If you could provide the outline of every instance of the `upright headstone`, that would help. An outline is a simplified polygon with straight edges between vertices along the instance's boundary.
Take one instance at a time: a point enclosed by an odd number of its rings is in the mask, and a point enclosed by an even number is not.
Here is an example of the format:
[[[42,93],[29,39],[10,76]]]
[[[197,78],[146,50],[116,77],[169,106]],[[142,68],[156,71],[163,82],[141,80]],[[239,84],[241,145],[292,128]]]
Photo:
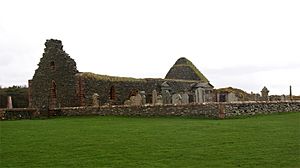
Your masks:
[[[156,104],[157,96],[157,92],[158,91],[154,90],[152,92],[152,104],[155,105]]]
[[[124,103],[124,105],[129,106],[131,106],[132,102],[131,104],[131,100],[125,100]]]
[[[265,101],[269,101],[269,95],[268,97],[269,90],[264,86],[265,87],[261,90],[262,100]]]
[[[292,91],[292,86],[290,84],[290,100],[292,101],[293,100]]]
[[[171,95],[169,91],[167,90],[163,90],[162,93],[163,104],[171,104]]]
[[[163,100],[162,95],[158,95],[157,98],[155,106],[156,105],[163,105]]]
[[[92,97],[93,102],[92,105],[93,103],[93,107],[99,107],[99,95],[96,93],[94,93]]]
[[[189,95],[187,93],[183,93],[182,96],[182,104],[189,104]]]
[[[282,101],[286,101],[286,99],[285,95],[281,95],[280,100]]]
[[[197,88],[195,91],[195,99],[196,97],[195,102],[198,103],[203,103],[204,101],[204,89],[200,88]]]
[[[177,105],[178,104],[182,104],[182,98],[180,94],[173,94],[172,97],[172,104]]]
[[[127,100],[123,103],[126,105],[132,106],[133,105],[135,100],[135,96],[130,96],[129,100]]]
[[[145,91],[140,91],[140,95],[142,96],[142,105],[145,105],[146,103],[146,97],[145,93],[146,95]]]
[[[138,93],[136,96],[131,96],[134,97],[132,101],[132,105],[137,106],[141,106],[142,104],[142,98],[141,94]]]
[[[7,107],[8,109],[12,109],[13,107],[12,102],[12,98],[13,97],[9,96],[7,98]]]

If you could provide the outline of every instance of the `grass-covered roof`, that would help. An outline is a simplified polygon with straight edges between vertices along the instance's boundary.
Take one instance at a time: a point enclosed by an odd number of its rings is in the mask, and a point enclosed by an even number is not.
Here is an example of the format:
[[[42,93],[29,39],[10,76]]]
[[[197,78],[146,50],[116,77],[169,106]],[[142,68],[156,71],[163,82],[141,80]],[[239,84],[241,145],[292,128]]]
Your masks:
[[[165,78],[168,79],[178,79],[191,80],[195,80],[203,82],[209,82],[207,78],[196,68],[192,62],[187,59],[183,57],[181,58],[179,58],[171,68],[167,74]]]
[[[96,74],[89,72],[80,72],[82,73],[78,73],[77,75],[82,77],[96,80],[102,80],[115,82],[119,81],[130,82],[147,82],[145,81],[147,80],[143,79],[128,77],[122,77],[114,76],[102,75]]]

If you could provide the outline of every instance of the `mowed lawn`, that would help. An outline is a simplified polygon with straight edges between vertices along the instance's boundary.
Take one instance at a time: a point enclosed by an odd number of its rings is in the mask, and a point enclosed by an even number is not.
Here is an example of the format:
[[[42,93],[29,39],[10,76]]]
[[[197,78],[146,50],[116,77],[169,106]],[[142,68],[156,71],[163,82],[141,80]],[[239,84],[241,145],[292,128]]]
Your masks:
[[[1,151],[0,149],[1,159],[0,167],[121,167],[236,167],[300,167],[300,113],[286,113],[240,119],[212,120],[206,119],[173,117],[141,118],[119,117],[82,117],[60,118],[40,120],[1,121]]]

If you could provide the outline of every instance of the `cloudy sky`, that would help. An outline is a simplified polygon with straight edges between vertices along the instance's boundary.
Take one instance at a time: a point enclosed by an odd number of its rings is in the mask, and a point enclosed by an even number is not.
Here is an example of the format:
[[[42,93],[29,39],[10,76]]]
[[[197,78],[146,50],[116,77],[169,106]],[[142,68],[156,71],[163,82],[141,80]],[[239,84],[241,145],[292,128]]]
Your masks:
[[[192,61],[216,88],[231,86],[247,91],[260,92],[264,85],[270,90],[270,94],[289,94],[289,85],[293,85],[293,94],[300,95],[300,0],[253,0],[249,1],[237,0],[215,0],[195,1],[157,0],[141,1],[123,0],[117,1],[83,0],[79,1],[69,0],[0,0],[0,83],[2,87],[14,85],[27,85],[27,79],[31,79],[43,52],[45,39],[53,38],[62,40],[65,50],[77,63],[78,71],[118,76],[127,76],[141,78],[151,77],[158,78],[163,78],[170,68],[179,57],[185,57]]]

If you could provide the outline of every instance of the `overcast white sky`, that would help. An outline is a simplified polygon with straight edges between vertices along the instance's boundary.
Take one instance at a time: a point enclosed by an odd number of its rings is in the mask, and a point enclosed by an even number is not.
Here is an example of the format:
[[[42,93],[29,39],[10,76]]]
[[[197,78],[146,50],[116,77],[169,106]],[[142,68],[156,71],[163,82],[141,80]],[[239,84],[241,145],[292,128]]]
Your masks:
[[[289,85],[293,85],[293,94],[300,95],[300,0],[221,0],[191,1],[185,0],[179,1],[173,0],[167,1],[161,0],[137,1],[127,0],[116,1],[112,0],[103,1],[97,0],[83,0],[79,1],[69,0],[0,0],[0,86],[27,85],[27,80],[31,79],[43,52],[45,39],[53,38],[62,40],[65,50],[77,63],[78,71],[119,76],[128,76],[140,78],[152,77],[157,78],[164,78],[166,73],[179,57],[185,57],[192,61],[216,88],[231,86],[247,91],[260,92],[264,85],[270,90],[270,94],[289,94]]]

